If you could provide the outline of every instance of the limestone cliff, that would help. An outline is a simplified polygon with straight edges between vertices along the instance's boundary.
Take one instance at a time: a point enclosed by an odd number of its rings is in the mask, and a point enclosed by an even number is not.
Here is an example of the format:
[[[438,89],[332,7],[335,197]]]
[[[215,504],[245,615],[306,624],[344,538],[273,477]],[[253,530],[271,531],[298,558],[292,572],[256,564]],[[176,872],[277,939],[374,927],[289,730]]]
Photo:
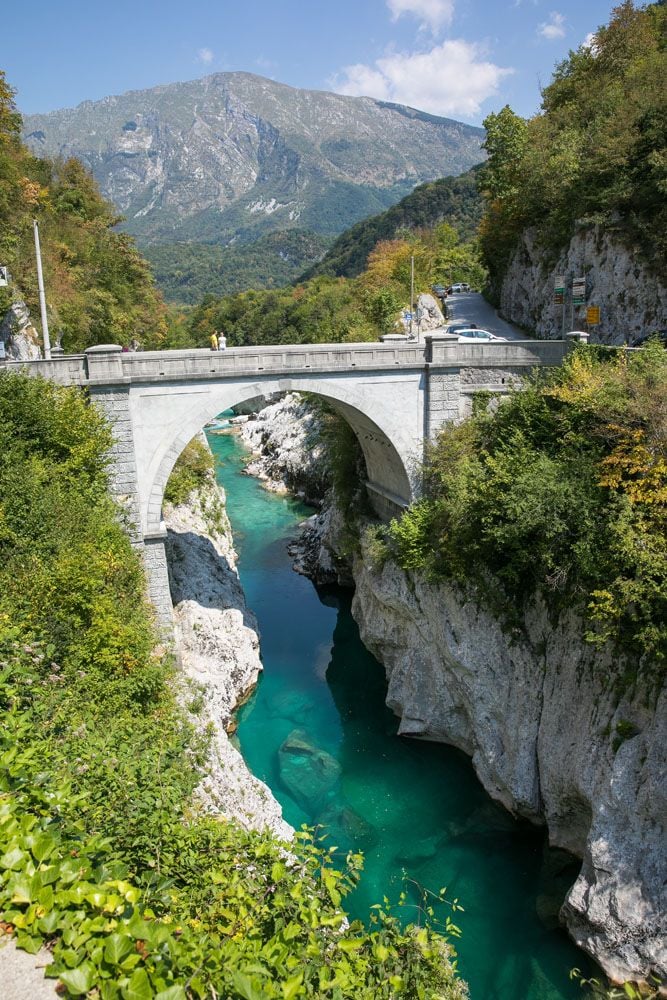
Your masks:
[[[549,339],[559,339],[562,334],[562,306],[553,304],[555,275],[564,275],[568,282],[574,277],[585,277],[587,304],[600,306],[600,325],[591,328],[591,340],[607,344],[621,345],[643,334],[667,329],[667,286],[633,249],[625,245],[613,232],[598,226],[580,226],[567,247],[553,266],[544,266],[544,252],[538,247],[534,230],[526,230],[512,258],[502,283],[500,298],[500,312],[508,320]],[[585,329],[586,307],[576,307],[572,313],[568,292],[565,308],[565,331]]]
[[[225,510],[224,491],[211,479],[205,489],[193,492],[186,506],[166,507],[165,520],[168,530],[167,551],[178,654],[187,683],[182,699],[198,729],[211,733],[211,749],[207,772],[197,791],[197,797],[205,809],[235,819],[247,828],[270,829],[282,839],[290,839],[293,831],[282,818],[281,808],[266,785],[252,775],[228,734],[233,727],[232,713],[254,687],[262,667],[259,655],[259,639],[254,615],[247,609],[236,569],[236,560],[229,522]]]
[[[564,905],[562,915],[575,941],[595,958],[613,980],[645,978],[652,972],[667,976],[665,821],[667,817],[667,797],[664,780],[667,763],[667,694],[637,689],[618,697],[606,679],[621,672],[610,650],[599,652],[581,641],[582,623],[570,612],[553,622],[538,602],[525,614],[525,629],[508,632],[474,594],[445,583],[433,585],[388,563],[377,568],[365,548],[354,564],[355,592],[353,611],[366,646],[385,664],[389,686],[387,703],[401,717],[400,733],[450,743],[469,753],[485,789],[514,813],[547,825],[551,844],[570,850],[583,860],[581,872]]]

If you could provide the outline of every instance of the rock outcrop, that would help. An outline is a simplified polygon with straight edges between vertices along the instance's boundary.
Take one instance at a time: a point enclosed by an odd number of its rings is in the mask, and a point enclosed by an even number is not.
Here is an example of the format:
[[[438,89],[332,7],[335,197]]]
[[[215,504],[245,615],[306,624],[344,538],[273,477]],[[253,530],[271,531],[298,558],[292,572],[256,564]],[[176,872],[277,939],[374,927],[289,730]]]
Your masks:
[[[266,488],[278,492],[291,492],[308,503],[319,506],[329,486],[330,474],[323,436],[324,425],[321,413],[296,393],[287,393],[284,397],[263,407],[256,417],[240,427],[240,434],[246,445],[257,455],[248,465],[246,471],[262,480]]]
[[[548,826],[550,842],[583,858],[582,869],[561,911],[573,939],[598,961],[613,980],[645,979],[653,972],[667,977],[667,855],[665,850],[667,741],[667,694],[639,688],[618,696],[609,680],[623,671],[610,650],[598,651],[581,641],[582,624],[573,613],[563,613],[555,623],[538,602],[525,614],[524,629],[508,631],[474,594],[445,583],[433,585],[388,563],[376,568],[367,549],[355,561],[353,610],[364,643],[385,666],[389,685],[387,703],[401,719],[400,734],[451,743],[468,753],[486,790],[512,812]]]
[[[502,284],[500,298],[500,313],[508,320],[549,339],[561,338],[563,330],[563,306],[554,304],[554,278],[559,275],[565,276],[568,288],[572,278],[586,277],[586,304],[600,306],[600,324],[591,328],[591,341],[614,345],[630,344],[638,335],[667,329],[667,286],[655,271],[651,271],[636,251],[624,245],[614,233],[600,227],[581,225],[553,267],[544,267],[544,253],[538,245],[534,230],[527,230],[511,260]],[[569,291],[565,303],[565,331],[585,329],[586,310],[584,306],[571,308]]]
[[[0,321],[0,339],[5,345],[5,355],[9,360],[18,361],[26,361],[37,360],[41,357],[40,338],[38,333],[31,321],[29,311],[25,303],[20,300],[15,300]]]
[[[211,747],[206,776],[197,790],[197,797],[205,810],[235,819],[247,828],[272,830],[280,839],[290,839],[294,831],[282,818],[281,808],[266,785],[251,774],[239,752],[229,739],[229,731],[233,729],[232,713],[254,688],[261,669],[257,624],[253,615],[247,608],[237,572],[231,532],[224,506],[224,491],[211,479],[206,489],[192,493],[186,506],[166,507],[165,518],[168,530],[167,554],[174,611],[177,647],[185,680],[182,700],[197,727],[211,733]]]

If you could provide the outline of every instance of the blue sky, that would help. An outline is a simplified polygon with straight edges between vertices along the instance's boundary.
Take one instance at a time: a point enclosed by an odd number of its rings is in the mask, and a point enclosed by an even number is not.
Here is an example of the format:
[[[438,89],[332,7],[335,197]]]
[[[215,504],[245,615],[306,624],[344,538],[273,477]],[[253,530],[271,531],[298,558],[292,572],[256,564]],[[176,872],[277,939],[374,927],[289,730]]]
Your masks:
[[[79,0],[34,0],[29,4],[6,4],[0,15],[0,66],[17,92],[17,105],[23,113],[43,112],[136,89],[195,78],[219,71],[246,70],[293,86],[367,95],[406,104],[433,113],[480,125],[485,115],[509,103],[517,113],[528,116],[539,110],[539,87],[548,83],[555,64],[609,18],[613,3],[594,0],[325,0],[190,0],[177,3],[172,0],[117,0],[97,5]]]

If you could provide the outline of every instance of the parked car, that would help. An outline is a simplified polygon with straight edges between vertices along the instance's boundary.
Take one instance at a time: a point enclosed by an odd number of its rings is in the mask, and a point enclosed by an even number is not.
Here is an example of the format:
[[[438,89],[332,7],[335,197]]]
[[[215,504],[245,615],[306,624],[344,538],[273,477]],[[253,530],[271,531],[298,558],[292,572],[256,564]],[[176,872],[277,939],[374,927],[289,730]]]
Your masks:
[[[431,288],[432,291],[436,296],[441,298],[447,294],[447,290],[444,285],[438,284],[434,284]]]
[[[507,338],[496,335],[488,331],[471,327],[456,330],[458,337],[458,342],[462,343],[507,342]]]
[[[460,282],[462,283],[456,283],[451,286],[451,293],[461,293],[470,291],[470,285],[467,283]]]
[[[466,330],[471,329],[475,330],[478,329],[475,323],[460,322],[454,323],[448,325],[446,329],[446,333],[457,333],[462,330]]]

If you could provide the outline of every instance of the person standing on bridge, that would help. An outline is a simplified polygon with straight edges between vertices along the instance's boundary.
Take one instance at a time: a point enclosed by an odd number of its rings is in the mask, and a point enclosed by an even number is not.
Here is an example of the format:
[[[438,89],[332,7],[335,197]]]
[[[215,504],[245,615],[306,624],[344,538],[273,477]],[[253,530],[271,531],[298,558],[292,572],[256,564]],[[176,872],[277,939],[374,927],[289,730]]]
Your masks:
[[[218,343],[218,337],[215,331],[210,335],[210,346],[212,351],[217,351],[219,346]]]
[[[223,331],[217,331],[218,348],[216,348],[220,351],[226,350],[226,337]]]

